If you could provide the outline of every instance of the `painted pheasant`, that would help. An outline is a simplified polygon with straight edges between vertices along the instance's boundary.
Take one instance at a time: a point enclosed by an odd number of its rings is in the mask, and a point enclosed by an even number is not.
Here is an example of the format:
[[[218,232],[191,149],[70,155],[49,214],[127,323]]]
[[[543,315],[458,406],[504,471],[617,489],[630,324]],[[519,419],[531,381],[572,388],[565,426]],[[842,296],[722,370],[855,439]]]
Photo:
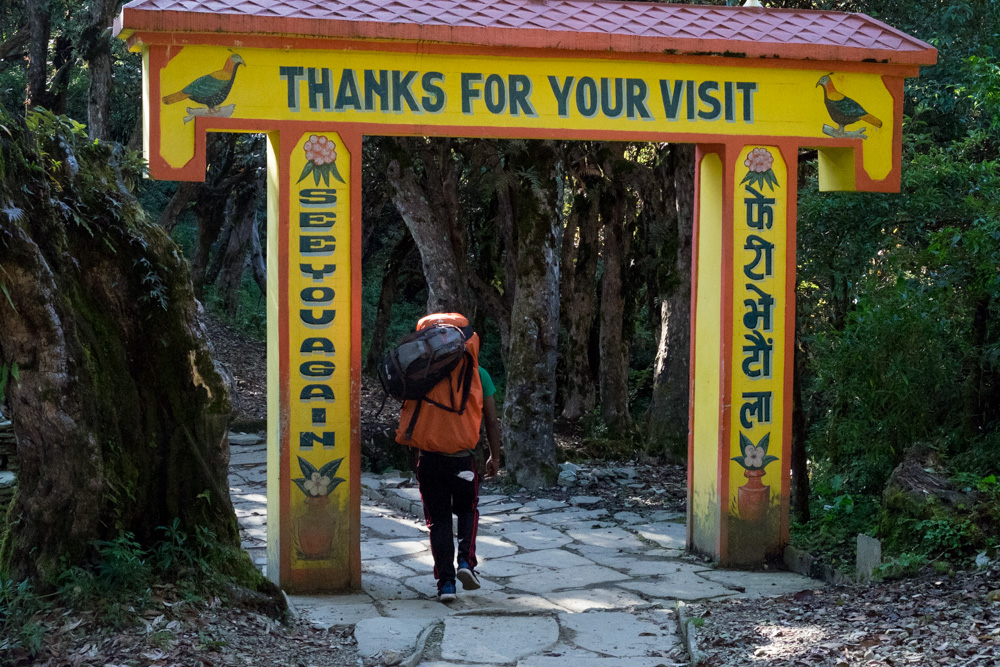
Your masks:
[[[163,104],[172,104],[187,99],[206,106],[212,111],[225,100],[232,89],[238,67],[246,65],[240,55],[234,54],[227,59],[223,69],[211,73],[200,77],[185,87],[181,91],[162,97]]]
[[[819,80],[816,85],[823,88],[826,107],[831,118],[838,125],[837,132],[841,135],[845,134],[846,126],[861,121],[867,122],[877,128],[882,128],[882,121],[867,112],[859,103],[837,91],[828,75],[824,75]]]

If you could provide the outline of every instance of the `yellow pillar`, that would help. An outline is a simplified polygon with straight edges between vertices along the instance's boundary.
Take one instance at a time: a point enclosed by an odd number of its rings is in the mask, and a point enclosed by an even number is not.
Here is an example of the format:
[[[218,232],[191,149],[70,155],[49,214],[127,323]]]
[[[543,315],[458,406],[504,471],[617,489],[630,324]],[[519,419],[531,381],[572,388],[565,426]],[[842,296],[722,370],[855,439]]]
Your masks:
[[[755,566],[780,555],[788,540],[792,357],[794,339],[795,213],[797,150],[795,144],[735,143],[698,147],[696,158],[696,200],[691,398],[692,407],[689,459],[688,547],[727,566]]]

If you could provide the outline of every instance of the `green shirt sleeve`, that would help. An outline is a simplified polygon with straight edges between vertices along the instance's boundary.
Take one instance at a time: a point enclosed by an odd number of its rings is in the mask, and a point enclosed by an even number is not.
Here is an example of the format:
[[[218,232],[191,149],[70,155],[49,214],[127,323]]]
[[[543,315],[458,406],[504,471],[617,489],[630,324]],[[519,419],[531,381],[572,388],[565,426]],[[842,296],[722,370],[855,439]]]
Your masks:
[[[488,372],[480,365],[479,370],[483,391],[483,397],[486,398],[493,396],[496,391],[495,386]]]

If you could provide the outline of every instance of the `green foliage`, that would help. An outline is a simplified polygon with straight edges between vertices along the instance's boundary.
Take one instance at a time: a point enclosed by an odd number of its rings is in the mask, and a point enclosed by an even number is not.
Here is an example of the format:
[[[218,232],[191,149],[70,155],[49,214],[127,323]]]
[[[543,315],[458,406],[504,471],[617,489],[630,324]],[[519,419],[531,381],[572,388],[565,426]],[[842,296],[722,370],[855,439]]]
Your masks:
[[[35,653],[40,649],[45,629],[40,622],[40,616],[46,611],[48,604],[46,600],[37,594],[29,581],[15,582],[0,577],[0,651],[20,648],[29,653]]]
[[[113,540],[93,542],[93,558],[87,566],[66,566],[58,577],[54,594],[45,597],[38,595],[28,580],[18,583],[0,577],[0,652],[18,648],[34,655],[41,647],[44,636],[44,616],[59,612],[55,604],[80,612],[93,611],[98,622],[111,627],[118,628],[138,623],[139,614],[151,604],[151,587],[158,582],[168,582],[181,600],[196,601],[211,595],[223,595],[232,581],[256,590],[263,580],[244,552],[220,544],[212,530],[196,525],[193,535],[184,530],[176,517],[171,524],[158,528],[164,538],[149,548],[142,547],[129,532]],[[173,636],[161,635],[152,641],[169,644]]]
[[[875,568],[873,575],[878,579],[894,579],[903,578],[917,574],[920,571],[929,563],[928,557],[923,554],[904,552],[895,557],[888,559]]]

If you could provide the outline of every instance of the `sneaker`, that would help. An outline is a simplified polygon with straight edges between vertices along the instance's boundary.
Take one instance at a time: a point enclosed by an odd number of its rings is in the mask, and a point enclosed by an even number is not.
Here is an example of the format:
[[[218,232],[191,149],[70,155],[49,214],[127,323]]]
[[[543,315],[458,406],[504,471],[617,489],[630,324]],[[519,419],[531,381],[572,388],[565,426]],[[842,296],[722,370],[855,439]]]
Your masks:
[[[459,561],[458,565],[457,576],[458,580],[461,581],[464,590],[475,590],[480,588],[480,583],[476,574],[469,566],[467,562],[463,561]]]
[[[457,597],[455,583],[453,582],[443,582],[439,588],[438,597],[438,601],[445,602],[454,601]]]

